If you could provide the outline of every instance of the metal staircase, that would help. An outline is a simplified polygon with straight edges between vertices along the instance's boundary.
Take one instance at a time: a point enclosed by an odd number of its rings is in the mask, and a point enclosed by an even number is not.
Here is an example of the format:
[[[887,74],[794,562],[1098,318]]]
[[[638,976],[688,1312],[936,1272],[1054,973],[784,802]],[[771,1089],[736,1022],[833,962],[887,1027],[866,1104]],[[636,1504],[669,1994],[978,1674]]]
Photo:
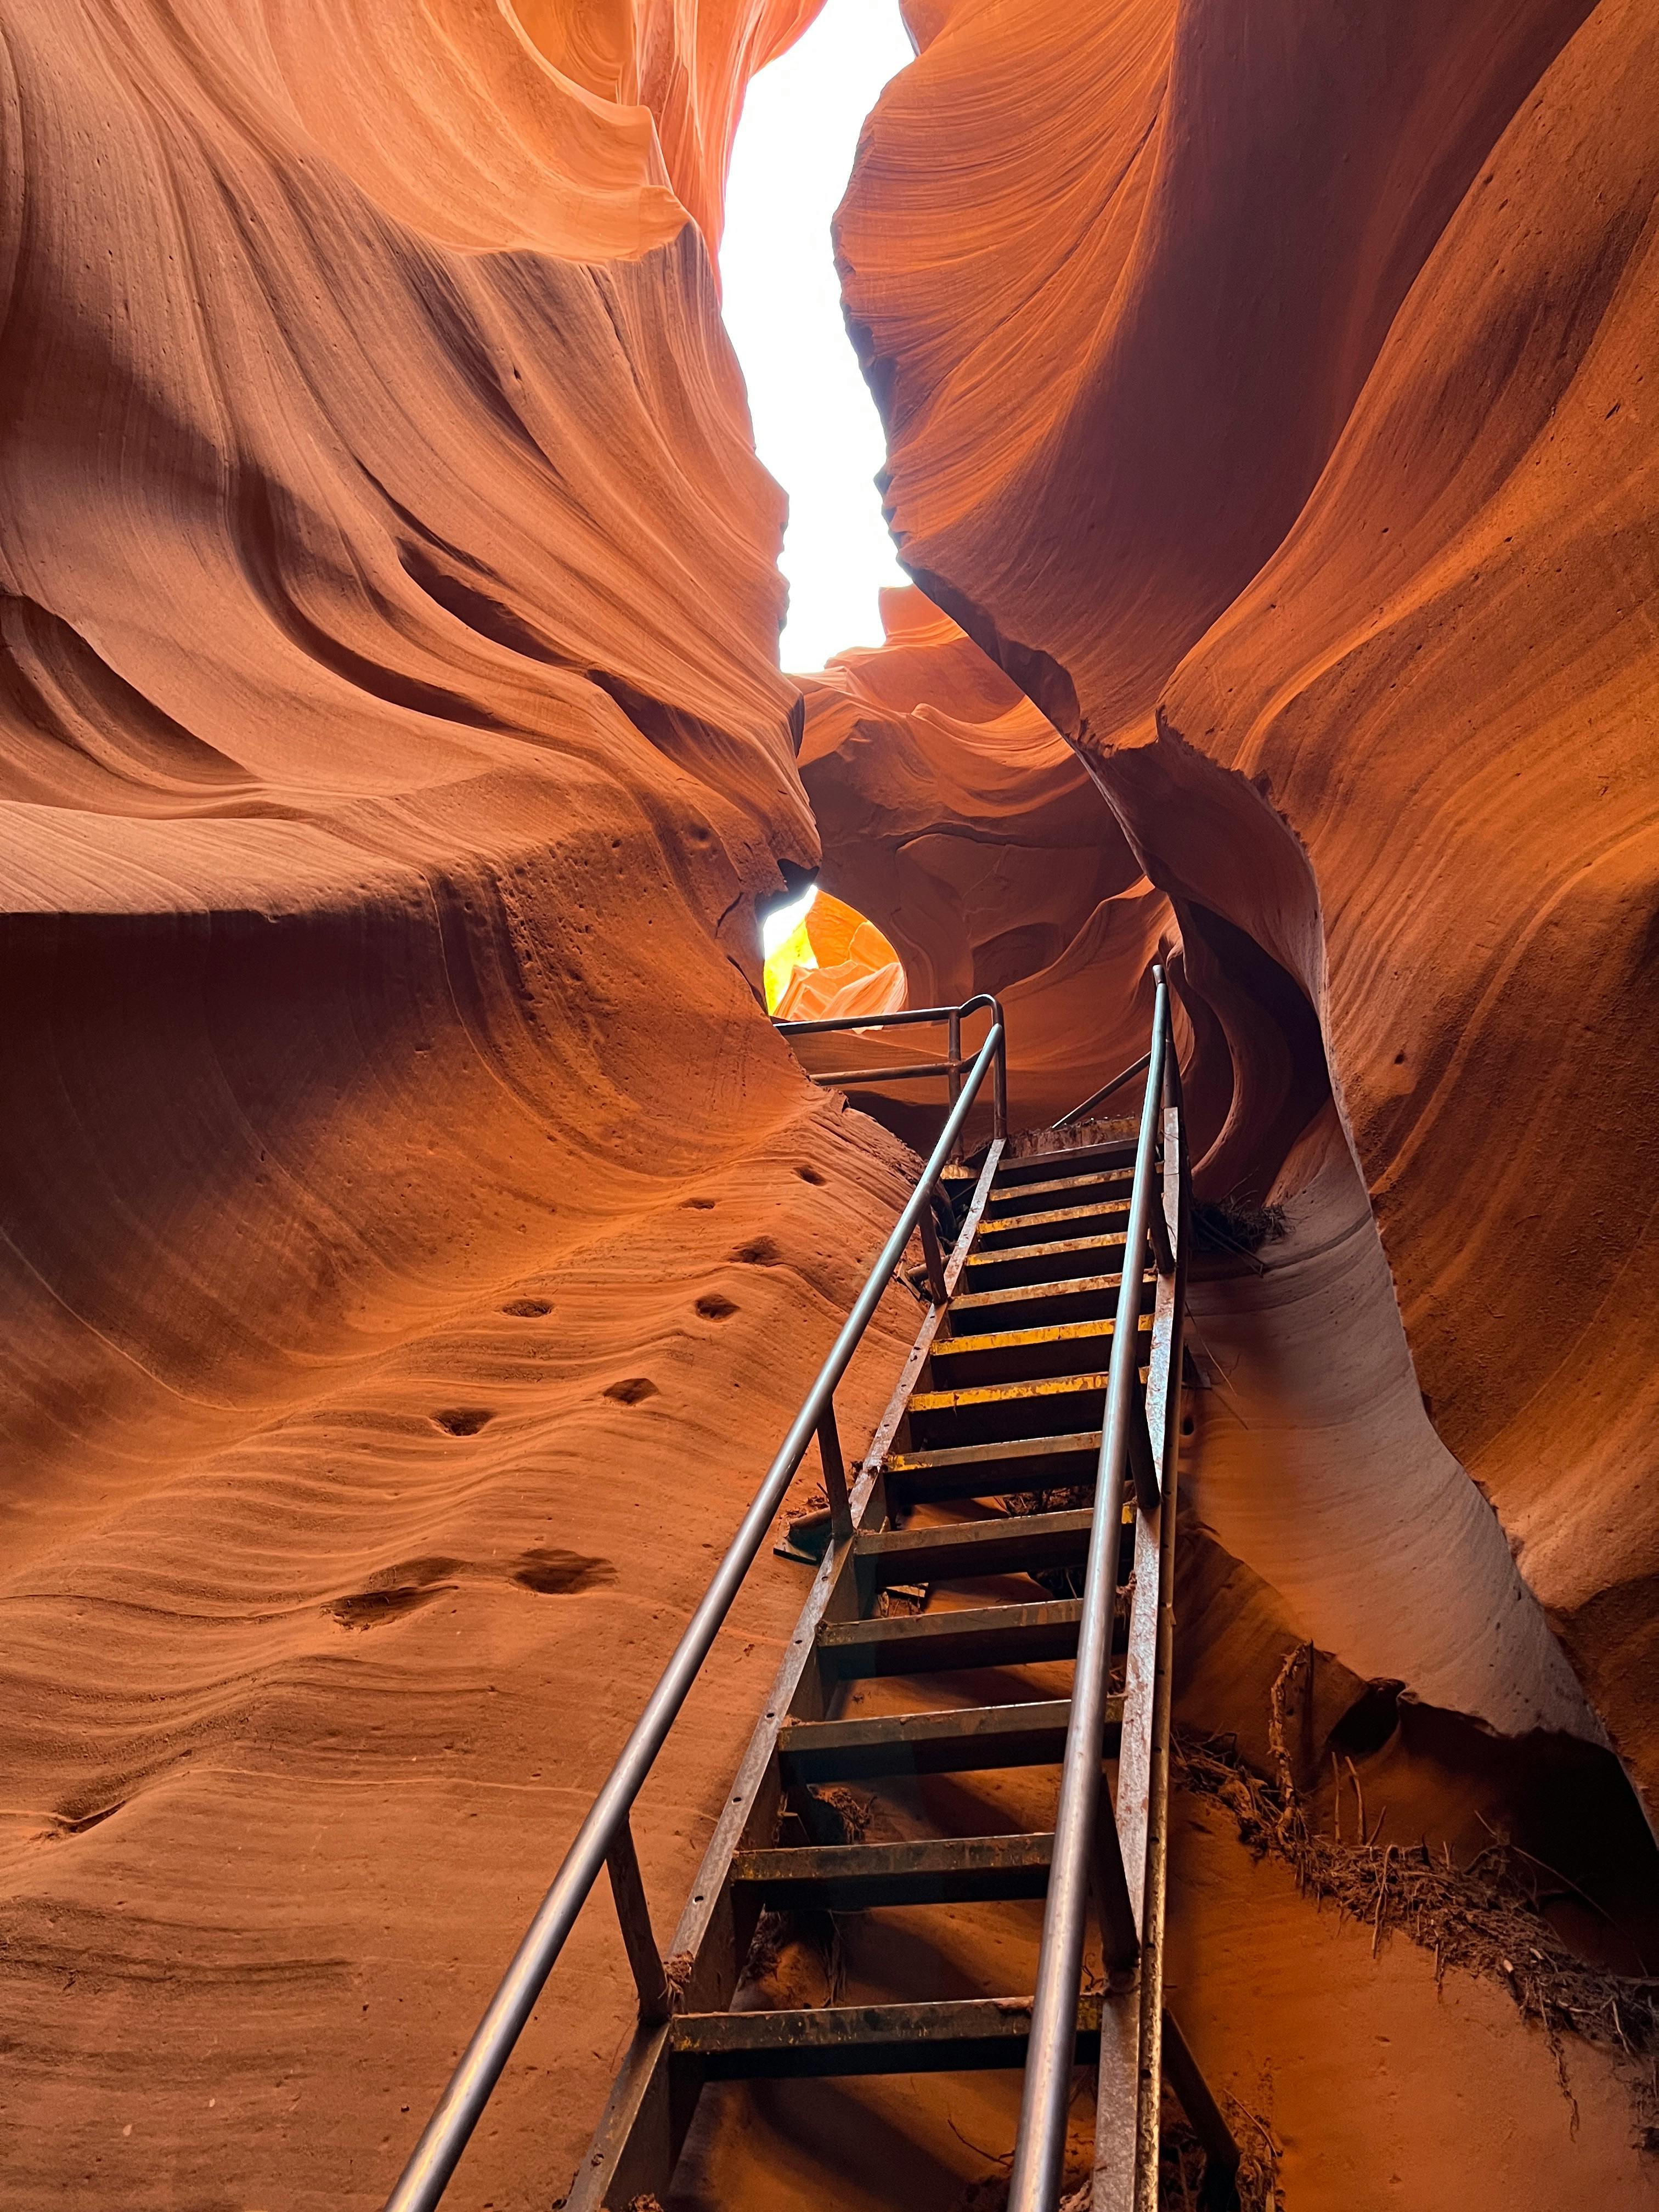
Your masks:
[[[1061,2194],[1074,2066],[1099,2067],[1093,2212],[1153,2212],[1164,2075],[1209,2154],[1203,2201],[1214,2212],[1233,2202],[1237,2151],[1163,2002],[1163,1936],[1182,1311],[1188,1213],[1179,1078],[1159,977],[1139,1136],[1007,1148],[1000,1008],[972,1064],[961,1057],[961,1022],[975,1006],[811,1029],[948,1018],[950,1060],[902,1071],[947,1075],[952,1105],[935,1153],[733,1545],[397,2189],[388,2212],[434,2206],[601,1863],[607,1865],[640,1995],[640,2023],[568,2203],[569,2212],[617,2212],[666,2198],[704,2087],[720,2081],[1023,2068],[1025,2090],[1008,2198],[1011,2212],[1054,2212]],[[825,1480],[822,1565],[668,1950],[656,1948],[628,1825],[628,1808],[814,1434]],[[734,2009],[762,1915],[1006,1904],[1042,1900],[1035,1987],[981,1996]],[[832,1392],[915,1231],[921,1233],[929,1302],[892,1400],[849,1486],[835,1419]],[[928,1778],[1007,1776],[1032,1769],[1022,1801],[1039,1822],[997,1833],[913,1832]],[[971,1171],[951,1158],[989,1071],[996,1073],[994,1134]],[[848,1832],[848,1788],[871,1813],[896,1801],[879,1840]],[[966,1204],[947,1255],[937,1234],[934,1191]],[[1036,1771],[1059,1769],[1057,1794]]]

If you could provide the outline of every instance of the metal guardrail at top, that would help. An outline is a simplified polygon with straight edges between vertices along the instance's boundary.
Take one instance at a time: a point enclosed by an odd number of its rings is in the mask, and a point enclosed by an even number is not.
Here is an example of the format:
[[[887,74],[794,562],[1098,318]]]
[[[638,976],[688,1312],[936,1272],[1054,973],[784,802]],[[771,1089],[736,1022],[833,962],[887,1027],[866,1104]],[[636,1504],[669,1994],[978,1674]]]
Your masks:
[[[774,1026],[782,1035],[792,1036],[855,1031],[940,1022],[947,1024],[946,1058],[887,1067],[842,1069],[827,1073],[808,1071],[811,1080],[822,1086],[865,1087],[877,1083],[916,1079],[943,1075],[948,1079],[948,1101],[954,1106],[961,1091],[963,1069],[971,1064],[963,1054],[962,1024],[974,1012],[988,1011],[995,1030],[1006,1031],[1000,1001],[991,994],[977,994],[957,1006],[903,1010],[894,1013],[817,1019],[775,1021]],[[994,1138],[1004,1138],[1008,1133],[1006,1048],[997,1056],[994,1096]]]
[[[844,1464],[835,1415],[834,1395],[915,1232],[920,1229],[937,1302],[944,1302],[943,1268],[931,1211],[932,1196],[988,1074],[994,1070],[998,1134],[1006,1118],[1006,1051],[1000,1008],[983,996],[961,1006],[847,1023],[830,1022],[792,1026],[823,1030],[946,1018],[951,1023],[952,1059],[958,1063],[950,1113],[919,1182],[880,1254],[703,1597],[575,1838],[386,2203],[386,2212],[433,2212],[446,2187],[603,1866],[607,1868],[644,2018],[665,2018],[670,2003],[661,1960],[653,1934],[629,1824],[630,1808],[643,1785],[815,1435],[817,1439],[836,1539],[850,1539],[852,1526]],[[993,1012],[990,1031],[963,1076],[959,1047],[960,1019],[981,1006]]]

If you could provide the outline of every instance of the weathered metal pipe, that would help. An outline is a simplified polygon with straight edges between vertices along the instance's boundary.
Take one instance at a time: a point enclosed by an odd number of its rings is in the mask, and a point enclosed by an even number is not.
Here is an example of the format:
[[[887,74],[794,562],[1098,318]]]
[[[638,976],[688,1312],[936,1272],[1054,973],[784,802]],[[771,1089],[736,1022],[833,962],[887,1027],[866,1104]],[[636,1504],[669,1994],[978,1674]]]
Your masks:
[[[1139,1317],[1154,1180],[1168,1030],[1166,985],[1158,967],[1152,1032],[1109,1376],[1089,1557],[1016,2151],[1010,2185],[1007,2212],[1055,2212],[1060,2192],[1075,2047],[1089,1881],[1101,1795],[1106,1688],[1118,1571],[1124,1480],[1139,1380]]]
[[[1150,1052],[1141,1056],[1108,1083],[1060,1118],[1051,1127],[1054,1133],[1073,1125],[1116,1091],[1149,1066],[1152,1056]]]

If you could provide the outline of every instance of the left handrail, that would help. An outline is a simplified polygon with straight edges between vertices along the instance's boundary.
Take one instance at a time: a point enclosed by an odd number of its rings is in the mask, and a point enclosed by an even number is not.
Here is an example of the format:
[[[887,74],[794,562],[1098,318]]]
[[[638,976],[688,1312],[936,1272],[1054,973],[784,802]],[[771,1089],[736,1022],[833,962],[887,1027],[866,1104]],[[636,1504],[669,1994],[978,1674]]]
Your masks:
[[[689,1625],[569,1849],[386,2205],[386,2212],[430,2212],[437,2205],[585,1902],[607,1863],[645,2018],[663,2016],[668,2002],[632,1844],[629,1814],[816,1433],[832,1510],[832,1542],[849,1540],[852,1529],[833,1396],[916,1230],[927,1249],[933,1234],[931,1199],[988,1073],[994,1068],[1000,1114],[1006,1112],[1006,1036],[996,1001],[982,998],[996,1015],[923,1171]],[[927,1254],[937,1293],[941,1291],[935,1241]]]
[[[827,1073],[808,1072],[810,1079],[823,1086],[854,1087],[944,1075],[949,1079],[953,1105],[963,1070],[970,1064],[961,1050],[961,1024],[968,1016],[982,1009],[989,1012],[994,1026],[1006,1032],[1000,1001],[992,994],[981,993],[972,995],[957,1006],[908,1009],[881,1015],[871,1014],[807,1020],[775,1019],[774,1025],[780,1034],[793,1036],[869,1030],[943,1021],[949,1024],[948,1055],[945,1060],[879,1068],[837,1070]],[[1007,1136],[1006,1048],[995,1061],[993,1137]]]
[[[1103,1919],[1127,1904],[1121,1854],[1109,1797],[1102,1813],[1103,1738],[1125,1481],[1139,1421],[1144,1434],[1145,1413],[1138,1398],[1140,1304],[1152,1216],[1169,1026],[1167,983],[1161,966],[1156,968],[1153,1023],[1109,1365],[1090,1547],[1018,2136],[1007,2202],[1008,2212],[1055,2212],[1060,2194],[1074,2060],[1088,1887],[1091,1869],[1103,1869]]]

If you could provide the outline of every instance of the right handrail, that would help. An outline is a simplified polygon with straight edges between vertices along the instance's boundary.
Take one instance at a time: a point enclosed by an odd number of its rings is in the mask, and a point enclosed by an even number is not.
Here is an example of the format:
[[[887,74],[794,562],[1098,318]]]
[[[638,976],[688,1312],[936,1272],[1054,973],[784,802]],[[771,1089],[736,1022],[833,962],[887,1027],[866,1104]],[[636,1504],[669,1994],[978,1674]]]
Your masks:
[[[946,1014],[989,1004],[995,1016],[921,1177],[870,1273],[722,1561],[571,1846],[386,2203],[386,2212],[430,2212],[437,2205],[602,1867],[608,1867],[644,2018],[665,2018],[670,2003],[661,1960],[653,1937],[629,1825],[630,1810],[752,1564],[814,1436],[817,1436],[836,1543],[850,1540],[853,1528],[833,1396],[915,1232],[921,1230],[936,1302],[945,1295],[930,1201],[988,1072],[995,1068],[1000,1132],[1006,1105],[1005,1033],[997,1002],[982,997]]]
[[[1110,1080],[1051,1125],[1051,1132],[1058,1132],[1073,1126],[1117,1090],[1149,1067],[1152,1057],[1150,1052],[1142,1055]]]
[[[1108,1966],[1131,1964],[1135,1936],[1110,1798],[1101,1811],[1103,1750],[1126,1470],[1155,1482],[1146,1441],[1146,1414],[1139,1396],[1139,1317],[1146,1254],[1152,1241],[1162,1267],[1170,1248],[1155,1177],[1169,1028],[1167,987],[1161,965],[1153,969],[1156,988],[1152,1038],[1110,1358],[1089,1556],[1016,2150],[1007,2201],[1008,2212],[1055,2212],[1060,2192],[1073,2072],[1088,1888],[1091,1870],[1099,1881],[1108,1941],[1123,1954]],[[1152,1222],[1155,1203],[1165,1236],[1157,1239]]]

